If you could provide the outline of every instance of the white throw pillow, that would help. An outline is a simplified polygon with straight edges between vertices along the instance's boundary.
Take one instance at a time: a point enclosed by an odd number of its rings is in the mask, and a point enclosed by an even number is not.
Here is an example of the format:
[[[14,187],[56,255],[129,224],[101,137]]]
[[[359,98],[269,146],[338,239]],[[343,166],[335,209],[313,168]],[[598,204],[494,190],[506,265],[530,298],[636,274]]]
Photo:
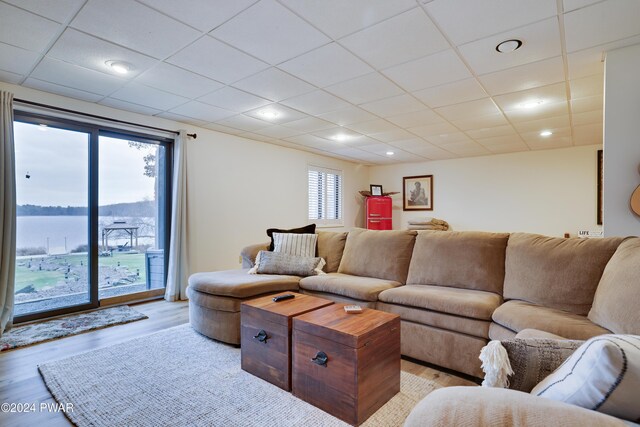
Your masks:
[[[315,257],[316,250],[317,236],[316,234],[305,234],[283,233],[273,233],[274,247],[274,252],[278,252],[293,255],[307,257]]]
[[[640,421],[640,335],[602,335],[590,339],[581,346],[555,371],[532,389],[531,394],[583,407],[635,422]]]

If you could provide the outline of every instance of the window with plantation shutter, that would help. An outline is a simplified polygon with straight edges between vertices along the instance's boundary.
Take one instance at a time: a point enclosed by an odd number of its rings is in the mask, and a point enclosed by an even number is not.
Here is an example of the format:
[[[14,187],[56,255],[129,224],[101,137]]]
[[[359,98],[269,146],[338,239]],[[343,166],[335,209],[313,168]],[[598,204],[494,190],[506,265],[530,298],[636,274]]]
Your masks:
[[[343,226],[342,202],[343,196],[343,182],[342,171],[312,166],[308,166],[308,219],[314,222],[320,226]]]

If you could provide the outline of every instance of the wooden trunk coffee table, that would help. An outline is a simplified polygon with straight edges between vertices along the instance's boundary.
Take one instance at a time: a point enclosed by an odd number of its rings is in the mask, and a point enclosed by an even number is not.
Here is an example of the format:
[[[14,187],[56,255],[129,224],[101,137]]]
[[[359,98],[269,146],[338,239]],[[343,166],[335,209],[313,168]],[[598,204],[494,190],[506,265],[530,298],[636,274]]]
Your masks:
[[[291,337],[292,317],[333,304],[333,301],[292,292],[285,292],[262,297],[241,303],[241,368],[287,391],[291,391]],[[274,296],[292,294],[295,298],[278,302],[273,301]]]
[[[358,425],[363,422],[400,390],[400,316],[367,308],[358,314],[348,314],[343,310],[344,304],[335,304],[295,317],[293,321],[292,391],[295,396],[353,425]]]

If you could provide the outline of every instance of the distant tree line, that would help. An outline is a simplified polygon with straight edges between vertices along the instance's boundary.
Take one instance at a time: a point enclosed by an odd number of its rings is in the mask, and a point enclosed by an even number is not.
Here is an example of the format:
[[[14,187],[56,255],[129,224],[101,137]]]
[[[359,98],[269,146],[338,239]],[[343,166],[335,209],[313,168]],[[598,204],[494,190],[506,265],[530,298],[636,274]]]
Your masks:
[[[139,202],[112,204],[99,207],[99,216],[105,216],[136,217],[153,217],[155,214],[155,201],[140,201]],[[26,204],[17,206],[17,216],[83,216],[88,214],[88,207],[65,206],[43,206]]]

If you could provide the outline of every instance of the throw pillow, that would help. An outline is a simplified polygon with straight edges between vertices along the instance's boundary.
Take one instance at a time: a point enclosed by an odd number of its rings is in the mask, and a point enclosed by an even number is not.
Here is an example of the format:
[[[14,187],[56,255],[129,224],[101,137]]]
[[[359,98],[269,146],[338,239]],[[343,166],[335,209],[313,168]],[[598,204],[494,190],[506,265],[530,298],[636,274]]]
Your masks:
[[[640,335],[601,335],[588,340],[554,372],[535,387],[530,394],[583,407],[635,422],[640,421],[640,406],[638,402],[638,390],[640,390]]]
[[[274,248],[273,233],[277,232],[278,233],[282,233],[305,234],[315,234],[316,224],[310,224],[304,227],[289,229],[281,229],[273,228],[267,229],[266,233],[270,239],[271,237],[271,242],[268,250],[273,252]]]
[[[316,250],[317,236],[316,234],[302,234],[280,233],[273,233],[274,248],[273,252],[277,252],[306,257],[315,257]]]
[[[249,270],[248,274],[269,274],[292,275],[305,277],[309,276],[325,274],[322,270],[325,264],[324,259],[317,257],[306,257],[277,252],[264,251],[260,251],[257,256],[255,266]]]

